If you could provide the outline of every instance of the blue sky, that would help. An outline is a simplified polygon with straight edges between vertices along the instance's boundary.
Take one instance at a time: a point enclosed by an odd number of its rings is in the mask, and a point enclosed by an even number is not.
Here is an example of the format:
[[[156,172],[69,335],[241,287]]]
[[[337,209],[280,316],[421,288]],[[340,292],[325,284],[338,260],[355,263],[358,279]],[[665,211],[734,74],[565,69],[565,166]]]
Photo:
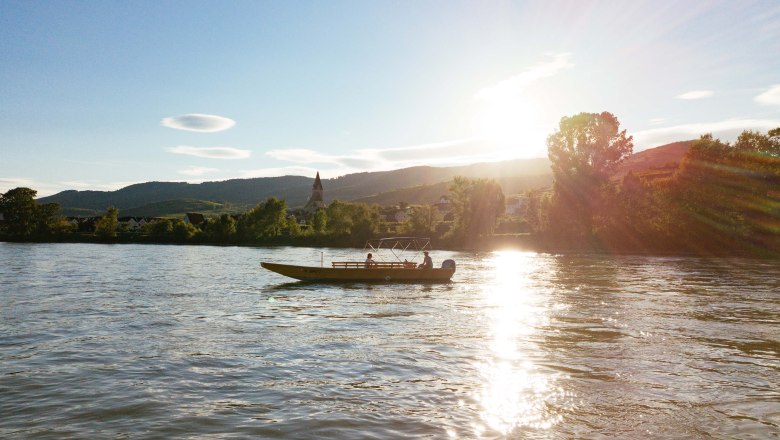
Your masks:
[[[0,1],[0,193],[21,185],[37,189],[41,196],[68,189],[110,190],[145,181],[208,181],[291,174],[332,177],[352,172],[394,169],[417,165],[438,166],[547,155],[544,140],[562,116],[585,112],[611,111],[635,139],[635,151],[710,132],[730,141],[743,129],[766,130],[780,125],[780,4],[776,1],[675,2],[665,1],[535,1],[523,2],[391,1],[320,2],[204,1]]]

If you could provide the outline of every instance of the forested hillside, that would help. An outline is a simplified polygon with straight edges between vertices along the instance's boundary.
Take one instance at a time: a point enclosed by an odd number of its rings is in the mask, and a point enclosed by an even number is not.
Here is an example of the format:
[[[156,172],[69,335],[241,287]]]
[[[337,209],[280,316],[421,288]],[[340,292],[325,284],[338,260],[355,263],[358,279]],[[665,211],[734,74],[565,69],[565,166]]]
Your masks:
[[[280,177],[229,180],[222,182],[207,182],[199,184],[192,184],[181,182],[151,182],[133,185],[114,191],[66,191],[39,199],[40,203],[59,203],[65,215],[86,215],[103,213],[108,206],[118,207],[121,215],[130,215],[126,212],[153,212],[157,215],[166,215],[159,211],[160,203],[176,206],[176,213],[185,208],[188,200],[192,205],[191,210],[197,210],[198,203],[213,202],[228,205],[240,211],[253,206],[272,196],[286,201],[290,207],[302,207],[310,195],[314,177],[284,176]],[[332,179],[322,179],[326,202],[338,199],[346,201],[359,199],[399,189],[449,182],[455,176],[506,178],[532,176],[549,176],[549,162],[545,159],[528,159],[454,167],[415,167],[391,171],[355,173]],[[550,177],[541,177],[541,182]]]
[[[290,208],[302,207],[310,195],[314,177],[294,176],[241,179],[193,184],[182,182],[150,182],[132,185],[115,191],[66,191],[39,199],[40,203],[60,203],[62,214],[86,216],[102,214],[110,206],[118,208],[121,216],[137,215],[158,216],[178,215],[183,212],[204,212],[214,214],[222,212],[243,212],[272,196],[286,201]],[[442,195],[447,194],[449,183],[456,176],[475,178],[493,178],[500,184],[505,194],[513,194],[551,185],[552,179],[549,159],[538,158],[485,163],[454,167],[434,167],[422,166],[389,171],[355,173],[332,179],[322,179],[326,204],[332,200],[353,201],[389,205],[405,202],[412,204],[432,204]],[[617,173],[622,176],[630,170],[651,172],[655,168],[671,165],[665,172],[671,173],[689,148],[690,142],[679,142],[647,150],[634,154],[622,164]]]

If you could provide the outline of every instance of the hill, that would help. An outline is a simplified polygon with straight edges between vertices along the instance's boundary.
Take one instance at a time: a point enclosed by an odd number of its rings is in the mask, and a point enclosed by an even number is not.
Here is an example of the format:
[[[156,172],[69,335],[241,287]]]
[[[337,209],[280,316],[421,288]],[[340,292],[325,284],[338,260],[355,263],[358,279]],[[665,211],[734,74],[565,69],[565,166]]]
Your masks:
[[[313,179],[299,176],[282,176],[282,177],[247,179],[236,179],[220,182],[207,182],[199,184],[191,184],[183,182],[150,182],[132,185],[115,191],[64,191],[57,194],[39,199],[39,203],[59,203],[64,213],[71,211],[103,213],[108,207],[113,206],[120,210],[121,215],[126,215],[127,210],[157,203],[178,200],[192,200],[209,201],[226,204],[253,205],[271,196],[283,198],[288,194],[304,193],[308,196]]]
[[[103,213],[110,205],[118,208],[121,215],[135,215],[128,213],[153,212],[158,216],[169,215],[185,211],[199,211],[196,207],[198,203],[214,202],[231,208],[224,212],[244,211],[272,196],[286,200],[290,207],[302,207],[310,196],[313,178],[298,176],[245,179],[235,179],[222,182],[207,182],[199,184],[192,184],[181,182],[150,182],[132,185],[115,191],[80,191],[70,190],[39,199],[40,203],[58,202],[66,215],[91,215]],[[326,203],[335,199],[350,201],[373,196],[397,189],[436,184],[449,181],[456,176],[496,178],[529,175],[549,175],[549,162],[545,159],[527,159],[453,167],[414,167],[390,171],[355,173],[332,179],[323,179]],[[167,205],[173,210],[162,209]]]
[[[397,189],[367,197],[356,199],[355,202],[372,203],[384,206],[395,205],[404,202],[411,204],[432,204],[437,202],[442,195],[448,194],[449,190],[450,181],[445,181],[430,185],[425,185],[407,188],[403,188]],[[541,188],[550,186],[552,183],[552,175],[550,173],[537,175],[503,177],[495,179],[501,186],[506,195],[521,193],[534,188]]]
[[[237,213],[246,211],[245,207],[201,200],[182,199],[151,203],[136,208],[122,209],[119,213],[120,217],[126,216],[141,217],[183,217],[186,213],[191,212],[201,213],[207,216],[215,216],[224,212]],[[97,213],[98,216],[103,213]]]
[[[638,175],[651,179],[671,177],[678,168],[681,161],[694,141],[684,141],[676,142],[645,150],[634,154],[619,165],[612,179],[621,178],[630,171]]]
[[[118,208],[122,216],[138,215],[149,216],[178,216],[185,212],[199,212],[210,214],[243,212],[272,196],[286,200],[291,209],[302,207],[310,196],[313,178],[300,176],[283,176],[191,184],[183,182],[150,182],[132,185],[115,191],[66,191],[39,199],[40,203],[59,203],[65,215],[101,215],[110,205]],[[453,167],[439,167],[421,166],[389,171],[355,173],[332,179],[322,179],[326,203],[336,199],[340,200],[393,205],[403,201],[411,204],[432,203],[448,192],[449,182],[456,176],[475,178],[495,178],[508,196],[528,189],[549,186],[552,182],[549,159],[534,159],[522,159],[491,163],[484,163]],[[668,176],[673,174],[692,141],[684,141],[645,150],[635,154],[619,166],[614,178],[622,177],[630,170],[639,174]]]

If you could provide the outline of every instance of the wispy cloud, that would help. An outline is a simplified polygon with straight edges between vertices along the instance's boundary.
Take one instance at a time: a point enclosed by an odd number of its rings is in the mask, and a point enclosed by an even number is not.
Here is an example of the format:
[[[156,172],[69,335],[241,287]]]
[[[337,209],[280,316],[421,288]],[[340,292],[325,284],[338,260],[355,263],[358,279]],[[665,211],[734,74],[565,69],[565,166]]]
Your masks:
[[[7,177],[0,177],[0,193],[5,193],[12,189],[23,187],[33,189],[39,192],[38,196],[42,196],[40,195],[41,190],[40,186],[37,182],[32,179],[21,177]]]
[[[179,116],[163,118],[160,125],[175,129],[200,132],[217,132],[229,129],[235,125],[235,121],[231,119],[216,115],[198,114],[187,114]]]
[[[49,182],[37,181],[33,179],[21,177],[0,177],[0,193],[4,193],[11,189],[19,187],[25,187],[33,189],[37,191],[37,197],[45,197],[67,190],[81,190],[112,191],[140,182],[131,181],[121,182],[76,181],[66,181],[54,183]]]
[[[780,120],[758,119],[730,119],[721,121],[685,124],[640,131],[633,133],[635,146],[639,150],[677,141],[695,139],[704,134],[710,133],[725,140],[733,140],[742,131],[750,129],[763,131],[771,129],[780,125]]]
[[[326,154],[307,149],[279,149],[266,152],[267,155],[276,159],[301,164],[328,164],[351,169],[358,169],[362,168],[369,169],[373,168],[379,164],[381,158],[374,154],[372,150],[357,150],[355,153],[346,155]]]
[[[166,148],[167,152],[178,154],[189,155],[199,157],[217,159],[243,159],[251,156],[251,151],[227,147],[203,147],[181,146]]]
[[[323,154],[313,150],[307,149],[292,148],[288,149],[281,149],[271,150],[266,153],[267,155],[276,159],[296,163],[305,163],[340,164],[350,160],[352,156],[340,155],[333,155]]]
[[[714,92],[710,90],[696,90],[690,91],[676,96],[677,99],[690,100],[694,100],[708,98],[713,96]]]
[[[762,105],[780,106],[780,85],[773,85],[766,91],[755,97],[754,101]]]
[[[215,168],[204,167],[198,166],[192,166],[188,168],[178,171],[179,174],[190,176],[201,176],[219,171],[219,169]]]
[[[358,150],[346,155],[330,155],[306,149],[279,149],[265,153],[275,159],[300,164],[296,167],[284,167],[276,169],[252,170],[252,176],[278,175],[279,170],[290,171],[308,171],[319,169],[322,164],[330,168],[332,176],[352,172],[388,170],[422,165],[437,166],[449,166],[509,159],[518,157],[518,148],[500,148],[487,141],[474,138],[463,139],[401,147],[365,149]]]
[[[543,78],[552,76],[564,69],[568,69],[575,66],[570,60],[571,56],[570,52],[550,55],[554,58],[550,61],[538,63],[526,69],[518,75],[505,79],[487,87],[481,89],[474,94],[474,98],[480,100],[487,99],[502,98],[508,95],[516,94],[532,83]]]
[[[63,189],[89,190],[98,191],[114,191],[134,184],[141,183],[137,181],[102,182],[92,180],[93,181],[69,181],[59,182],[61,186],[66,187]]]
[[[290,166],[288,167],[274,167],[240,171],[240,178],[276,177],[277,176],[293,175],[298,176],[314,176],[316,172],[320,172],[322,178],[336,177],[345,174],[342,169],[337,168],[332,170],[325,171],[318,167],[317,168],[300,166]]]

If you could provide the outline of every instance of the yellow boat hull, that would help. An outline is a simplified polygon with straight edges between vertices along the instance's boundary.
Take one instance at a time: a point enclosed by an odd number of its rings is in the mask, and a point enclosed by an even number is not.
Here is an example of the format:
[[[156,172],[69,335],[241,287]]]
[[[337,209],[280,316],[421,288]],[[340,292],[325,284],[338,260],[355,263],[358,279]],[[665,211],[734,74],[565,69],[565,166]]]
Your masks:
[[[285,276],[304,281],[350,282],[355,281],[382,282],[448,282],[455,272],[455,268],[443,268],[421,269],[400,267],[396,268],[342,268],[302,266],[262,262],[261,266],[266,269]]]

